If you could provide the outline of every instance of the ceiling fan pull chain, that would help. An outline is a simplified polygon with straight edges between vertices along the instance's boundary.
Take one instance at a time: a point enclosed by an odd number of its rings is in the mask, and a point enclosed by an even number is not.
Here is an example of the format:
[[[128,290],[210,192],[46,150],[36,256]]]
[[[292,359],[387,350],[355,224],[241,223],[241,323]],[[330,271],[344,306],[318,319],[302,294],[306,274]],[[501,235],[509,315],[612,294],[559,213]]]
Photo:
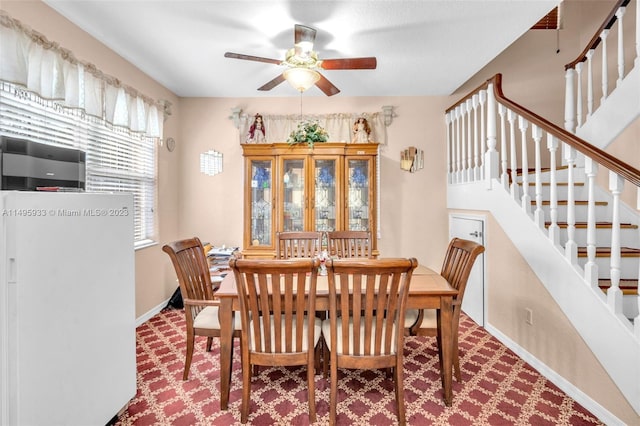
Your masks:
[[[302,122],[302,116],[303,118],[302,109],[302,93],[303,93],[301,90],[300,95],[300,122]]]

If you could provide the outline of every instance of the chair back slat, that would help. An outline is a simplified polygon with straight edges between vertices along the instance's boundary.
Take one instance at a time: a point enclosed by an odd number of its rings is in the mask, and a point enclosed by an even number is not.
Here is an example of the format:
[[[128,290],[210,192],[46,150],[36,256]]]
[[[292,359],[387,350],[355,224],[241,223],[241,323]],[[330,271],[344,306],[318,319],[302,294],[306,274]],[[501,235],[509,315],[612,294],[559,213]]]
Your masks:
[[[310,231],[303,231],[299,232],[276,232],[276,259],[304,258],[314,257],[321,252],[322,242],[322,232]]]
[[[229,264],[234,273],[239,298],[242,333],[241,332],[242,386],[241,422],[246,423],[248,419],[252,366],[276,366],[307,365],[307,389],[309,409],[309,422],[313,423],[316,419],[314,374],[315,348],[320,336],[320,320],[315,317],[316,285],[320,260],[316,258],[305,257],[293,259],[232,259]]]
[[[187,314],[191,319],[195,318],[204,307],[203,305],[197,305],[189,302],[200,300],[214,300],[214,289],[211,280],[208,262],[205,255],[203,246],[199,238],[195,237],[166,244],[162,249],[168,254],[172,261],[176,273]]]
[[[305,315],[312,319],[315,314],[315,297],[319,260],[307,258],[301,259],[275,260],[260,260],[240,259],[232,260],[231,265],[235,275],[239,296],[243,327],[246,322],[250,334],[248,343],[251,351],[258,353],[286,353],[306,351],[315,336],[312,331],[305,333],[304,320]],[[311,341],[305,340],[306,335]]]
[[[458,294],[454,300],[454,305],[461,305],[464,295],[468,279],[476,259],[479,255],[485,251],[484,246],[469,240],[454,238],[450,241],[441,270],[441,275],[446,279],[452,287],[458,290]]]
[[[327,242],[329,254],[341,258],[372,258],[371,241],[371,233],[368,231],[329,231],[327,234]]]
[[[416,259],[336,259],[327,263],[330,301],[329,317],[332,324],[330,338],[332,342],[341,342],[339,355],[360,356],[374,356],[394,354],[402,342],[404,322],[398,319],[403,318],[410,280],[417,263]],[[339,320],[341,325],[339,336],[337,324]],[[337,327],[332,327],[335,320]]]

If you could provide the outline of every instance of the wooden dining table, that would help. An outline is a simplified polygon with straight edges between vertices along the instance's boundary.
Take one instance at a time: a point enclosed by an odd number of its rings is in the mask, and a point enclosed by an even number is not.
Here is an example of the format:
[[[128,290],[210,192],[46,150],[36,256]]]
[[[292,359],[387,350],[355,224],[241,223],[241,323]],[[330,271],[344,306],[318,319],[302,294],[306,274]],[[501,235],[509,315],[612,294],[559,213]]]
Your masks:
[[[452,364],[453,350],[452,307],[453,297],[457,295],[458,291],[450,286],[446,279],[430,268],[420,265],[413,272],[407,303],[407,309],[437,309],[440,341],[439,354],[444,403],[449,407],[452,403]],[[220,300],[219,317],[221,333],[220,338],[220,408],[225,411],[228,406],[232,368],[233,346],[233,319],[234,311],[239,311],[240,307],[234,274],[230,270],[216,292],[216,297]],[[328,281],[326,276],[318,276],[316,295],[316,311],[329,310],[329,300]]]

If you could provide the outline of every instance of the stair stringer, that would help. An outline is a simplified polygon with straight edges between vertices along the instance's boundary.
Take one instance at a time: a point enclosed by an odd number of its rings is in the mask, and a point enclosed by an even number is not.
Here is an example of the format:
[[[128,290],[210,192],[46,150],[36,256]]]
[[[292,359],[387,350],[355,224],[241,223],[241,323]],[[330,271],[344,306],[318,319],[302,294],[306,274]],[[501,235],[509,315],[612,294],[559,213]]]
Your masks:
[[[490,212],[511,240],[530,267],[583,339],[635,411],[640,415],[640,341],[634,334],[633,327],[623,315],[616,315],[608,308],[605,296],[600,291],[589,286],[583,278],[583,271],[577,266],[571,265],[564,255],[560,246],[555,246],[543,230],[539,229],[531,219],[502,187],[498,180],[493,180],[489,190],[487,182],[449,185],[447,193],[447,206],[451,209],[485,210]]]
[[[603,150],[622,133],[634,120],[640,116],[640,98],[637,93],[640,87],[640,67],[635,66],[623,80],[619,86],[614,89],[599,108],[586,118],[586,122],[575,131],[576,135]]]

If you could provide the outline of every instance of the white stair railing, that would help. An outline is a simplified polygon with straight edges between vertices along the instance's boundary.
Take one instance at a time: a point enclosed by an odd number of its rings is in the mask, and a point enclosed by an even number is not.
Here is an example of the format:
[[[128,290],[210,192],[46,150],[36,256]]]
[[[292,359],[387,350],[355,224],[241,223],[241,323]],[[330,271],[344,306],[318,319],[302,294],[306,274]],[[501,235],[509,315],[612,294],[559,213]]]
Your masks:
[[[631,49],[625,50],[625,44],[630,42],[625,36],[625,22],[634,29],[638,27],[640,8],[636,7],[636,16],[630,16],[625,19],[625,13],[630,0],[618,0],[612,10],[587,46],[575,60],[565,66],[566,87],[565,100],[565,129],[571,132],[576,132],[576,124],[578,129],[606,100],[614,87],[620,86],[625,76],[625,65],[628,59],[634,59],[630,56],[640,57],[640,31],[636,31],[635,52]],[[617,45],[616,53],[612,59],[609,55],[607,45],[609,41],[608,35],[613,31],[617,33],[615,41]],[[599,79],[601,96],[599,105],[594,109],[594,84],[596,79]],[[609,70],[611,64],[611,69],[617,69],[617,78],[614,86],[609,80]],[[599,61],[600,74],[593,73],[594,61]],[[582,72],[584,62],[587,67],[587,74],[585,79]],[[587,107],[585,116],[583,105]]]
[[[449,182],[460,183],[486,181],[489,186],[494,178],[499,182],[499,169],[502,165],[502,176],[508,176],[511,181],[508,188],[500,185],[536,224],[550,222],[549,228],[543,230],[555,245],[560,248],[571,263],[582,270],[585,284],[594,288],[594,295],[604,297],[598,286],[598,279],[606,279],[610,284],[606,297],[611,312],[618,317],[640,338],[640,321],[623,318],[623,300],[619,282],[621,278],[637,280],[640,276],[640,267],[634,267],[636,261],[640,264],[640,257],[635,257],[636,251],[640,251],[640,235],[632,226],[623,248],[621,241],[621,224],[623,220],[637,226],[638,216],[629,215],[630,205],[640,204],[640,171],[526,109],[505,97],[501,89],[501,75],[497,74],[456,105],[447,111],[448,134],[453,135],[448,142],[450,151],[455,152],[460,141],[454,136],[469,123],[475,123],[474,114],[487,125],[487,144],[482,146],[481,158],[485,158],[483,177],[473,173],[475,166],[473,161],[463,162],[461,171],[452,163],[447,166],[450,171]],[[625,183],[638,187],[638,198],[623,210],[621,196]],[[585,157],[586,192],[577,185],[581,184],[582,174],[576,172],[577,153]],[[610,174],[609,192],[602,188],[597,191],[596,182],[600,169]],[[487,96],[487,109],[476,110],[466,101],[476,96]],[[596,237],[597,222],[610,222],[611,238]],[[576,235],[577,220],[586,223],[586,241],[579,244]],[[548,209],[542,210],[542,184],[549,186]],[[534,179],[536,212],[531,212],[530,178]],[[558,197],[561,182],[566,186],[566,197],[561,210]],[[565,166],[559,165],[556,153],[559,143],[563,145]],[[531,151],[535,154],[535,173],[529,174],[528,156]],[[471,128],[467,126],[463,144],[471,148]],[[565,221],[566,237],[558,246],[561,233],[558,224]],[[546,134],[547,150],[540,149],[540,142]],[[601,253],[596,251],[596,247],[605,247]],[[503,169],[510,161],[510,170]],[[496,132],[496,123],[499,123],[500,131]],[[640,294],[636,295],[640,307]],[[610,257],[602,256],[610,251]],[[622,264],[631,263],[630,268]],[[456,180],[456,175],[464,177]]]

